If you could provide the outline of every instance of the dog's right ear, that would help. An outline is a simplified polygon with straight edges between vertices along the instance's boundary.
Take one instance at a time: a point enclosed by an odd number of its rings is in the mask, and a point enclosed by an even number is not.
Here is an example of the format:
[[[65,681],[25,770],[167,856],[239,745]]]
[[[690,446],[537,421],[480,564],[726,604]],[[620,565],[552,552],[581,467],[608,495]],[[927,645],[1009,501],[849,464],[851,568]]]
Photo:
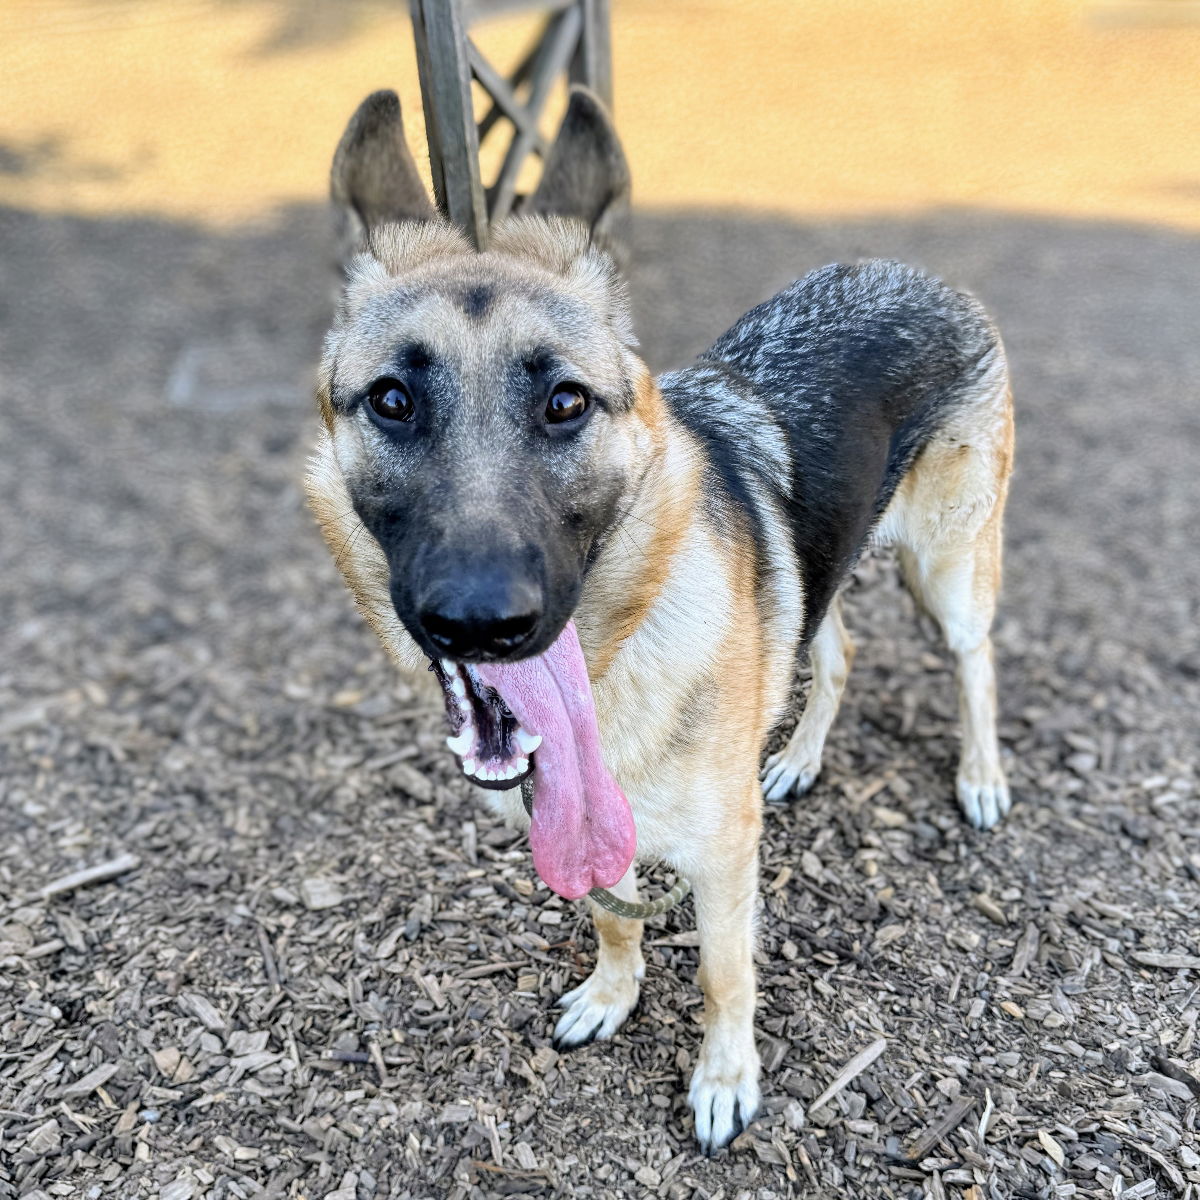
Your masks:
[[[335,153],[331,171],[331,194],[339,215],[346,250],[361,242],[364,235],[383,223],[434,220],[438,215],[423,185],[405,140],[399,98],[392,90],[379,90],[368,96],[360,105],[348,124]]]

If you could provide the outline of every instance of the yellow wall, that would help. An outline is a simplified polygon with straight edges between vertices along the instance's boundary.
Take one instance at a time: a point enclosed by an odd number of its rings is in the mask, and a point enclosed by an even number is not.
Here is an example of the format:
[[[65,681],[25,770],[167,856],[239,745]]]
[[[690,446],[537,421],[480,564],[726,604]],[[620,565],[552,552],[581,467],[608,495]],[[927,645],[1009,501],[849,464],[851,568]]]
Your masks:
[[[953,205],[1102,218],[1126,218],[1200,228],[1200,0],[614,0],[617,119],[633,165],[636,202],[651,206],[733,206],[806,215],[892,212]],[[383,85],[400,90],[415,138],[420,138],[420,105],[405,5],[270,0],[4,0],[0,5],[0,203],[54,211],[159,213],[219,223],[267,216],[279,204],[322,198],[328,161],[342,125],[363,93]],[[479,41],[501,62],[513,60],[529,24],[511,20],[478,30]],[[291,14],[299,21],[299,39],[278,36]]]

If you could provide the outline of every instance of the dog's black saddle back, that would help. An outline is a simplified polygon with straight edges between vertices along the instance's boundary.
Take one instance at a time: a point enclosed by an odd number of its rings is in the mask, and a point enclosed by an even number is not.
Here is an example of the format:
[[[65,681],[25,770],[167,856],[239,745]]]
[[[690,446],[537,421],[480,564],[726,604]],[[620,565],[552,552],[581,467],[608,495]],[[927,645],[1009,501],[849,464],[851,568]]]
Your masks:
[[[875,260],[856,265],[834,265],[812,272],[746,314],[690,367],[659,380],[668,405],[704,447],[715,499],[727,517],[733,508],[747,520],[765,570],[763,503],[776,503],[787,513],[806,596],[803,641],[811,638],[843,578],[853,565],[902,478],[953,407],[978,397],[999,352],[998,334],[978,302],[931,277],[896,262]]]

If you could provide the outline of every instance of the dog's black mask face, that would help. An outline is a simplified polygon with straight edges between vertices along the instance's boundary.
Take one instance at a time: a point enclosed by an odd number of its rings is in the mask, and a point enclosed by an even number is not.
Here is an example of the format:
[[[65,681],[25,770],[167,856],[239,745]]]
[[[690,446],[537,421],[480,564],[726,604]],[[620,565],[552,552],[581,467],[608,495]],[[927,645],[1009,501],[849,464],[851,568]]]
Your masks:
[[[428,656],[461,662],[508,661],[542,653],[556,640],[578,603],[589,561],[618,517],[649,433],[636,409],[647,371],[632,351],[623,291],[609,260],[589,244],[585,231],[567,223],[527,219],[499,228],[488,254],[473,253],[446,227],[398,226],[375,238],[375,255],[356,263],[339,320],[326,345],[327,421],[353,508],[386,557],[391,601],[406,630]]]

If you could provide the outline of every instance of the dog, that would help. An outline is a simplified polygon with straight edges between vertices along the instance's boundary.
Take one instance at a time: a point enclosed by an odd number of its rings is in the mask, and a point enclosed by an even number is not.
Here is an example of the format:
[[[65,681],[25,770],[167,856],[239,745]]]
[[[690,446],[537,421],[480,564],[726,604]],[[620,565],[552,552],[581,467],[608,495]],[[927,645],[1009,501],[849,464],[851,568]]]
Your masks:
[[[969,823],[991,828],[1011,807],[998,747],[990,629],[1000,580],[1001,525],[1013,455],[1012,403],[1005,354],[997,331],[978,302],[913,269],[885,260],[817,269],[745,315],[690,366],[655,379],[637,353],[625,287],[605,239],[629,192],[629,170],[604,107],[584,89],[574,89],[540,184],[519,215],[495,226],[483,253],[435,212],[405,145],[396,96],[376,92],[356,112],[334,157],[332,193],[359,239],[317,383],[322,429],[306,481],[311,506],[358,607],[402,670],[440,684],[458,763],[508,820],[529,830],[535,868],[550,888],[571,899],[599,886],[636,900],[635,863],[665,861],[693,883],[706,1028],[689,1091],[696,1137],[707,1153],[726,1144],[754,1117],[760,1102],[753,959],[761,806],[812,787],[854,653],[840,613],[839,589],[868,544],[893,545],[918,605],[935,617],[957,662],[963,737],[956,796]],[[594,972],[564,998],[555,1036],[560,1048],[612,1037],[635,1006],[644,972],[640,922],[593,908],[599,943]],[[806,707],[787,745],[760,767],[765,740],[787,708],[798,652],[807,649],[813,678]],[[523,779],[534,780],[532,816],[520,801]]]

